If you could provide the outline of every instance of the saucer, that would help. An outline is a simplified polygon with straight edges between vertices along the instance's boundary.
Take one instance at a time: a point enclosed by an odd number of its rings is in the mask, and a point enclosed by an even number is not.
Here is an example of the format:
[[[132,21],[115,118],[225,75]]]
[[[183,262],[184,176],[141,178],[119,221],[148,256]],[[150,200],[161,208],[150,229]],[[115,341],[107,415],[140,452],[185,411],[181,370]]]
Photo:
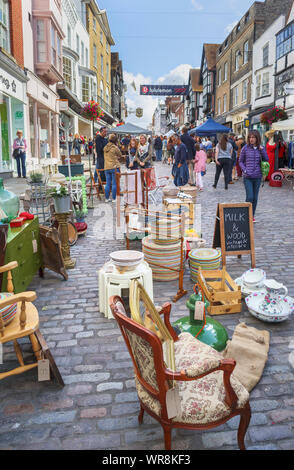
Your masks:
[[[256,292],[261,293],[266,293],[266,290],[264,286],[255,287],[251,287],[251,288],[244,284],[243,281],[242,277],[240,277],[234,280],[234,281],[237,285],[241,287],[241,292],[244,298],[251,294]]]
[[[290,315],[294,312],[294,299],[288,296],[284,297],[280,296],[279,297],[280,312],[274,313],[269,311],[271,310],[263,308],[263,303],[267,294],[265,293],[255,292],[246,297],[245,301],[249,311],[253,316],[263,321],[268,322],[281,322],[287,320]]]

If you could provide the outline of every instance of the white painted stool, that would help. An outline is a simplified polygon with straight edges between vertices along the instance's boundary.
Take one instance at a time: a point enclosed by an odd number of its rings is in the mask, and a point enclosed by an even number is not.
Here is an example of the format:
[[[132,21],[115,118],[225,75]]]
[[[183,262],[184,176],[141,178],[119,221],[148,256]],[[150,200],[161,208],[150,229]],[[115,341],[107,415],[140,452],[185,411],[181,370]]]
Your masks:
[[[137,266],[133,270],[124,272],[123,274],[119,272],[115,265],[110,260],[98,271],[99,289],[99,311],[104,314],[106,318],[110,319],[114,318],[109,305],[109,297],[116,295],[122,297],[122,289],[129,289],[130,281],[136,279],[142,284],[153,302],[153,288],[152,271],[147,262],[143,261]]]

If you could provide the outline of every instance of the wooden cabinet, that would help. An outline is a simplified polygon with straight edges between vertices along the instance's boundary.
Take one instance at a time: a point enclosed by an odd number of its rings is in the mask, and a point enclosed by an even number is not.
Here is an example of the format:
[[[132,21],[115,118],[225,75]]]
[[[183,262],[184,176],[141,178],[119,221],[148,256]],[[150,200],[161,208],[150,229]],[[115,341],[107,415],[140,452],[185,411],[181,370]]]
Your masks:
[[[18,261],[18,267],[14,269],[12,274],[13,276],[14,292],[19,293],[26,290],[36,274],[42,267],[42,262],[38,219],[36,216],[33,220],[29,221],[20,228],[11,229],[8,234],[5,258],[5,264],[14,261]],[[6,291],[6,275],[3,276],[2,291]]]

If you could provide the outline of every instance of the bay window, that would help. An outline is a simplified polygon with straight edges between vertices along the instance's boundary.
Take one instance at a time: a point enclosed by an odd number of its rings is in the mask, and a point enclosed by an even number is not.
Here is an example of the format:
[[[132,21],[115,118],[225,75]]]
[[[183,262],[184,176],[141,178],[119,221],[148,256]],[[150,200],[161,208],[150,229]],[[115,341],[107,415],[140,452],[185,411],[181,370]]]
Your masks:
[[[83,75],[82,78],[82,102],[88,102],[90,98],[90,81],[88,76]]]
[[[37,20],[36,27],[37,35],[36,33],[37,53],[37,61],[41,63],[43,63],[47,61],[47,54],[46,39],[45,28],[45,24],[44,20]]]
[[[65,85],[70,89],[72,89],[72,62],[69,58],[65,57],[63,57],[63,74]]]

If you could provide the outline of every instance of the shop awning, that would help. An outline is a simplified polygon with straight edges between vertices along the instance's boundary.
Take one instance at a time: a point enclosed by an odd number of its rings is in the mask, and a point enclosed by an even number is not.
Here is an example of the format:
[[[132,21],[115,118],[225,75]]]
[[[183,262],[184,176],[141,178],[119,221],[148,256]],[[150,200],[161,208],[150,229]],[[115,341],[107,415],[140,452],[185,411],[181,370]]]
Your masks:
[[[290,130],[294,130],[294,117],[283,121],[281,121],[277,122],[272,124],[272,128],[277,131]]]

